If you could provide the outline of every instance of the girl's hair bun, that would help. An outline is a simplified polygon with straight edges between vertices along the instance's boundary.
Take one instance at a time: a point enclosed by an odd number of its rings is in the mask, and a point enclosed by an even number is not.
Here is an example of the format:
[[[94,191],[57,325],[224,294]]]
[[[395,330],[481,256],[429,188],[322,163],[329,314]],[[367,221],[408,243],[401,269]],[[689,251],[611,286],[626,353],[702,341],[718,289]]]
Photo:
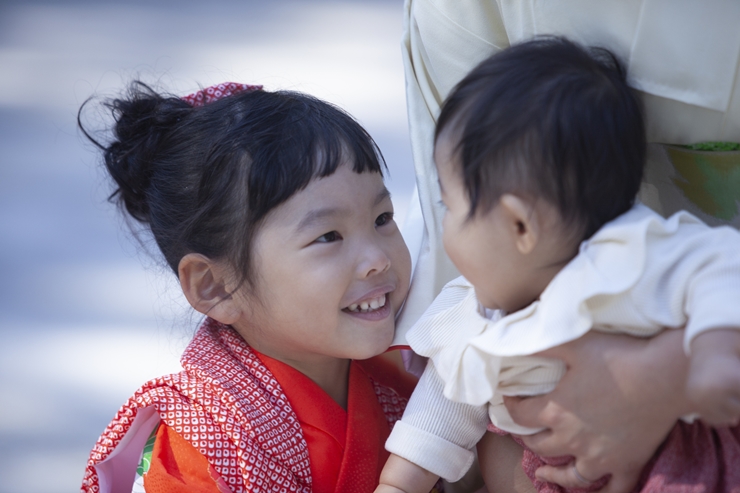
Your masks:
[[[158,162],[167,147],[167,139],[178,122],[193,109],[188,103],[176,97],[162,96],[142,82],[136,81],[131,84],[125,97],[114,99],[106,103],[116,121],[113,130],[114,140],[103,148],[105,166],[118,187],[109,198],[117,199],[130,215],[140,221],[148,224],[150,207],[147,193],[150,187],[153,173],[153,165]]]
[[[159,94],[141,82],[133,82],[123,97],[106,101],[105,106],[113,115],[112,138],[103,145],[94,140],[81,124],[81,131],[103,150],[104,164],[116,184],[110,199],[150,230],[169,267],[177,274],[180,260],[189,253],[199,253],[211,259],[224,261],[235,270],[238,283],[254,281],[251,248],[255,233],[269,212],[306,187],[311,180],[331,175],[340,166],[350,162],[354,172],[383,172],[382,157],[373,140],[353,118],[336,107],[307,95],[290,92],[269,92],[246,84],[226,83],[200,91],[191,97],[197,99],[201,93],[204,104],[191,106],[185,99]]]

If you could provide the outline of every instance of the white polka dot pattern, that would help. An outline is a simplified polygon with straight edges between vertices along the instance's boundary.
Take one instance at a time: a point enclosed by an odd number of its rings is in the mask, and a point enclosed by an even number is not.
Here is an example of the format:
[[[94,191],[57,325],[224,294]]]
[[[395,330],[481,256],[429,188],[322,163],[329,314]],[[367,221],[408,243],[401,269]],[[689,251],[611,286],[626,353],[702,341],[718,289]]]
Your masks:
[[[219,83],[181,98],[194,107],[200,107],[220,99],[226,97],[243,92],[251,92],[257,90],[261,90],[263,86],[259,85],[252,85],[230,82]]]

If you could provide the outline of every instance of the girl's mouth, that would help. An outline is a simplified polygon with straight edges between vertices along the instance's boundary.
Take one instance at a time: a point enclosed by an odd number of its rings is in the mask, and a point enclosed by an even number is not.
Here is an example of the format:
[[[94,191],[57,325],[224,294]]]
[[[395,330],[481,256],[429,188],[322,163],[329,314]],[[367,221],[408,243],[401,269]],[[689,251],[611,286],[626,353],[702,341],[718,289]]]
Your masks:
[[[386,307],[385,306],[387,301],[387,295],[385,294],[380,295],[380,296],[361,301],[360,303],[353,303],[343,310],[353,313],[365,313],[374,312]]]
[[[353,303],[341,311],[353,317],[372,322],[377,321],[386,320],[392,313],[389,293],[385,293],[380,295],[363,300],[358,303]]]

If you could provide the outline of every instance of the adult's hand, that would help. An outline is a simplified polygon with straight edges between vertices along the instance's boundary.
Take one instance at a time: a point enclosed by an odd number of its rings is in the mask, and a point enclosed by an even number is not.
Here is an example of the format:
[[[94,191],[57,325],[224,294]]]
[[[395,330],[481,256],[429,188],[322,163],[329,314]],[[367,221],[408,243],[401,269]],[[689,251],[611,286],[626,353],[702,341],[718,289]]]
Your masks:
[[[559,484],[564,487],[583,488],[584,484],[577,474],[589,480],[596,480],[608,474],[613,475],[601,492],[617,493],[630,492],[638,480],[641,471],[679,418],[691,411],[685,392],[688,361],[682,350],[683,330],[667,330],[652,339],[639,339],[627,336],[590,332],[580,339],[538,354],[561,359],[566,363],[568,370],[556,388],[549,394],[527,398],[515,397],[506,398],[506,406],[517,423],[532,427],[544,427],[548,429],[533,435],[521,437],[530,449],[542,457],[572,455],[576,460],[565,467],[543,466],[535,472],[538,479]]]

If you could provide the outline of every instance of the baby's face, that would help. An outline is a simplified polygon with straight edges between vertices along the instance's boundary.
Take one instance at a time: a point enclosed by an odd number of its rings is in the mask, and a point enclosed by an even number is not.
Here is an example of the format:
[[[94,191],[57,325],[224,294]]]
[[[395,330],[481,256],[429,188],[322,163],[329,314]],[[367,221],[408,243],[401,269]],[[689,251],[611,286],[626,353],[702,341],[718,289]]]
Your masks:
[[[474,217],[469,217],[470,203],[464,184],[458,160],[452,153],[455,143],[444,130],[437,141],[434,155],[440,184],[442,200],[446,208],[443,223],[443,241],[446,252],[463,276],[473,284],[479,301],[487,308],[514,311],[524,307],[536,299],[543,288],[538,272],[539,261],[532,255],[522,255],[517,246],[517,222],[512,220],[505,207],[499,204],[486,212],[478,210]]]

